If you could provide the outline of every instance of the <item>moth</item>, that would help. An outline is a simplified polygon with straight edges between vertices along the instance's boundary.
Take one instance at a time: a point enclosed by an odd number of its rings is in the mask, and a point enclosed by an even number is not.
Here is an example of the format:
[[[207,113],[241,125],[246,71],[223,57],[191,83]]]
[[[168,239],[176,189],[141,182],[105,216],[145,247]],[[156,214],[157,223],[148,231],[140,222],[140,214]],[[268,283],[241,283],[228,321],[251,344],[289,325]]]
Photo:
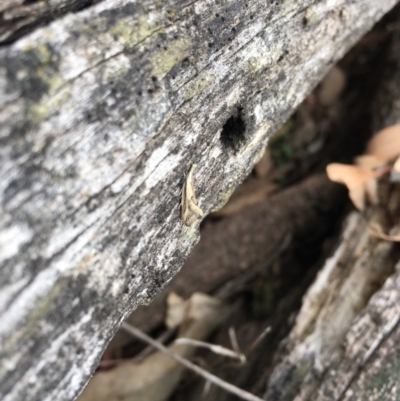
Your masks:
[[[193,174],[196,164],[193,164],[190,168],[186,176],[183,187],[182,191],[181,208],[181,216],[182,220],[185,225],[190,227],[194,226],[199,219],[203,216],[203,212],[201,208],[197,204],[195,196],[194,186],[193,181]]]

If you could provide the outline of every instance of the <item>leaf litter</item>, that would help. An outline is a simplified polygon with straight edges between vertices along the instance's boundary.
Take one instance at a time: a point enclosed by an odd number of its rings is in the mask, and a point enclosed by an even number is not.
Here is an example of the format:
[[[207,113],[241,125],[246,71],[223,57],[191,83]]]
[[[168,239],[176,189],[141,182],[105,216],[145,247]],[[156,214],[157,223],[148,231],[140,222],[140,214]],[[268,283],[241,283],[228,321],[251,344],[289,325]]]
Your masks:
[[[373,205],[379,204],[378,183],[378,179],[390,172],[390,182],[400,182],[400,124],[395,124],[381,130],[374,135],[367,144],[365,154],[355,158],[352,165],[337,163],[328,164],[326,171],[330,180],[346,185],[349,192],[349,197],[356,208],[360,211],[364,211],[367,199]],[[370,234],[385,240],[400,242],[400,235],[386,235],[378,225],[370,226],[369,228]]]

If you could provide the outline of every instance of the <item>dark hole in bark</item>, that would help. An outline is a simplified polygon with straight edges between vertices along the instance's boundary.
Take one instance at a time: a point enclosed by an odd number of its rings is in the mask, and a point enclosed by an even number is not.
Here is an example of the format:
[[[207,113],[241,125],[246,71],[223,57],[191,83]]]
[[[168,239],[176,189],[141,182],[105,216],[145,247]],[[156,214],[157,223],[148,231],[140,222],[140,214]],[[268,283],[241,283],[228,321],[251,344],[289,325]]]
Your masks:
[[[245,136],[246,126],[245,122],[243,118],[243,107],[238,107],[236,113],[229,118],[224,125],[221,134],[221,141],[224,146],[229,149],[233,149],[236,153],[245,142]]]

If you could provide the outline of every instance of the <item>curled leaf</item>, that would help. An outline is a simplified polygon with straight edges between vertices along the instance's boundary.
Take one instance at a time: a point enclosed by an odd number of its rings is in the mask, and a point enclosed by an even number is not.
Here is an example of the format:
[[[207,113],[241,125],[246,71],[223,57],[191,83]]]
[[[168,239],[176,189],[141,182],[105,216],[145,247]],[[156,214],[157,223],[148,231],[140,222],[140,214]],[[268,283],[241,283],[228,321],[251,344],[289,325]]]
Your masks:
[[[365,155],[358,156],[354,158],[354,164],[364,169],[377,171],[383,169],[388,166],[387,162],[384,160],[374,155],[365,154]]]
[[[330,163],[326,169],[327,173],[330,180],[347,185],[348,189],[352,189],[364,185],[367,181],[376,176],[376,174],[372,171],[361,168],[357,166],[338,163]]]
[[[376,183],[370,183],[370,181],[374,181],[378,174],[376,172],[356,166],[337,163],[332,163],[327,166],[326,171],[330,180],[346,185],[349,191],[349,196],[355,206],[359,211],[364,209],[366,194],[371,202],[377,203]]]
[[[366,154],[376,156],[376,157],[385,161],[388,161],[397,157],[400,155],[400,124],[395,124],[384,129],[375,134],[372,138],[367,145]]]
[[[182,323],[186,306],[186,301],[175,293],[172,292],[168,294],[166,302],[167,302],[167,308],[165,322],[166,328],[173,329],[177,327]]]

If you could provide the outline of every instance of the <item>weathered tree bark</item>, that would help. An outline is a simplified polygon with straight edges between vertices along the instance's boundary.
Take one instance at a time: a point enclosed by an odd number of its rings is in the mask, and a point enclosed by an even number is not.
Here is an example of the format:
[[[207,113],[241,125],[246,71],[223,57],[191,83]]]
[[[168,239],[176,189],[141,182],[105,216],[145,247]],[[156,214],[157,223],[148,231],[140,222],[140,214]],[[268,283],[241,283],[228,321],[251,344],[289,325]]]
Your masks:
[[[37,27],[45,24],[67,13],[79,10],[99,1],[93,0],[54,0],[50,1],[24,0],[2,0],[0,7],[0,45],[8,44]]]
[[[109,0],[76,14],[70,14],[0,50],[0,139],[1,143],[0,188],[2,211],[0,218],[0,336],[1,340],[0,395],[3,400],[71,400],[79,393],[95,368],[102,351],[123,318],[139,304],[149,302],[179,269],[198,239],[198,228],[183,226],[179,214],[180,195],[184,174],[193,162],[199,165],[195,175],[195,186],[199,204],[206,213],[222,205],[234,188],[250,170],[265,146],[269,135],[278,127],[330,67],[359,37],[396,4],[398,0],[312,1],[273,2],[269,5],[257,0],[214,3],[205,1],[171,1],[159,3],[148,1]]]
[[[377,208],[365,218],[357,213],[349,217],[342,241],[335,253],[326,263],[315,282],[306,295],[296,323],[287,342],[286,346],[290,351],[275,368],[268,384],[268,389],[265,396],[265,400],[302,401],[318,399],[317,394],[325,392],[323,381],[328,377],[327,382],[331,381],[330,374],[347,356],[343,355],[342,346],[345,335],[350,329],[356,317],[368,302],[371,296],[393,271],[393,267],[399,257],[399,251],[393,243],[376,238],[369,233],[367,227],[372,222],[386,220],[384,208]],[[335,374],[335,391],[325,395],[321,400],[337,400],[340,392],[344,391],[348,381],[347,376],[356,371],[360,358],[356,358],[344,364],[349,369],[346,373],[338,371]],[[380,310],[375,312],[376,331],[383,330],[386,323],[385,300],[385,289],[377,296],[380,300]],[[365,351],[364,342],[375,338],[359,336],[355,340],[354,333],[350,335],[349,352],[359,355]],[[393,191],[390,201],[399,203],[400,191]],[[363,395],[358,394],[356,399],[372,399]],[[392,291],[394,297],[399,298],[399,292]],[[361,333],[360,323],[356,323],[357,331]],[[389,302],[388,308],[393,304]]]

